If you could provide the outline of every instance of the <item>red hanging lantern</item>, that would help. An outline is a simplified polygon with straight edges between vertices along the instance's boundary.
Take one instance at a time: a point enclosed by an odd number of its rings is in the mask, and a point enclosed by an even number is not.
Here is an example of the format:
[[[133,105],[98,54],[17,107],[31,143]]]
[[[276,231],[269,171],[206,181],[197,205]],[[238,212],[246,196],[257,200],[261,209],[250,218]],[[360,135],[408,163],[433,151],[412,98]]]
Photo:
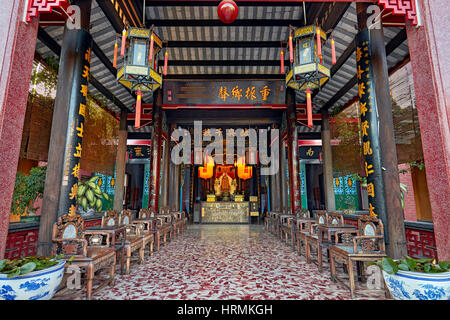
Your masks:
[[[289,39],[289,43],[288,41],[289,48],[290,62],[292,63],[294,62],[293,49],[293,44],[292,37],[290,34]]]
[[[218,10],[217,11],[219,19],[224,23],[228,24],[234,22],[237,17],[238,13],[238,8],[235,2],[231,0],[222,0],[218,6]]]
[[[306,91],[307,105],[307,124],[310,129],[313,125],[312,116],[312,108],[311,93],[312,93],[308,87]]]
[[[114,68],[118,67],[117,66],[117,59],[118,49],[117,36],[116,39],[114,47],[113,65]]]
[[[125,29],[122,31],[122,35],[121,50],[121,56],[124,56],[125,52],[126,40],[126,35],[127,33]]]
[[[285,70],[284,63],[284,53],[282,49],[281,51],[281,61],[280,59],[281,67],[281,74],[284,74]]]
[[[152,32],[151,38],[149,52],[149,65],[153,59],[153,55],[154,39],[153,34]]]
[[[168,59],[168,54],[167,49],[166,49],[164,61],[164,70],[163,75],[165,76],[167,75]]]
[[[337,61],[336,60],[335,42],[333,38],[331,40],[331,46],[332,60],[332,64],[335,65]]]
[[[316,35],[317,37],[317,54],[322,60],[322,55],[321,40],[321,36],[319,31],[318,30]]]
[[[141,97],[142,93],[140,89],[138,92],[137,90],[137,98],[135,112],[135,128],[139,129],[140,128],[141,110]]]

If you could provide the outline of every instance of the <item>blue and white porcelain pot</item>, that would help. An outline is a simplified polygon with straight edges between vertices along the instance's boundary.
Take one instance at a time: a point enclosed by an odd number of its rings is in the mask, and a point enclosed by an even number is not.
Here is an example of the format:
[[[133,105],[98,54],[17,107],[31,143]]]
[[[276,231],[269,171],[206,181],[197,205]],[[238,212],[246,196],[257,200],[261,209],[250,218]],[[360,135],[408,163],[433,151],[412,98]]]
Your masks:
[[[396,274],[392,275],[387,273],[383,270],[383,274],[385,282],[393,298],[397,300],[450,300],[450,272],[438,273],[426,273],[406,271],[399,270]]]
[[[65,260],[59,260],[58,264],[48,268],[37,271],[34,271],[25,275],[9,279],[7,277],[5,273],[0,273],[0,300],[48,300],[52,298],[62,280],[64,272],[64,266],[66,262]]]

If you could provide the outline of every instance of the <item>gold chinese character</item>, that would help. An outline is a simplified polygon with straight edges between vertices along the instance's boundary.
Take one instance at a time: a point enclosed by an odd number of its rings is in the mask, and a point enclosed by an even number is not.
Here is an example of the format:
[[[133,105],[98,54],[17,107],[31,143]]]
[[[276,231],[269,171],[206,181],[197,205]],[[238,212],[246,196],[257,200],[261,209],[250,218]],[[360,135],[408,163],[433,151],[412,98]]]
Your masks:
[[[369,175],[370,174],[374,173],[373,166],[372,164],[367,164],[369,163],[365,162],[365,170],[367,178]]]
[[[142,152],[142,147],[136,147],[134,148],[136,156],[141,157],[145,156],[144,155]]]
[[[90,68],[88,66],[84,66],[84,70],[82,74],[82,77],[87,79],[89,82],[89,72]]]
[[[367,111],[368,110],[366,106],[367,105],[367,101],[366,103],[362,103],[361,101],[360,106],[361,113],[364,117],[365,115],[365,114]]]
[[[232,90],[232,96],[233,98],[237,98],[238,100],[239,101],[242,96],[242,89],[239,89],[237,84]]]
[[[373,153],[373,151],[371,147],[370,146],[370,141],[366,141],[368,142],[363,142],[363,154],[366,155],[372,155]]]
[[[78,185],[77,183],[76,183],[72,186],[71,191],[69,195],[70,199],[77,199]]]
[[[311,147],[310,147],[306,153],[306,155],[310,156],[311,158],[314,154],[314,152]]]
[[[89,47],[86,51],[85,55],[85,59],[90,65],[91,59],[91,50]]]
[[[360,47],[357,47],[356,56],[356,62],[359,62],[360,61],[362,56],[362,52]]]
[[[79,179],[80,177],[80,164],[78,164],[80,163],[76,164],[72,170],[72,175],[77,178]]]
[[[88,86],[86,85],[81,85],[81,89],[80,92],[84,95],[82,96],[87,97]]]
[[[258,92],[260,92],[262,96],[262,100],[265,101],[266,101],[268,96],[269,96],[271,90],[266,86],[268,85],[265,85],[261,91]]]
[[[374,187],[373,183],[368,183],[367,186],[367,192],[369,196],[374,197],[375,197],[374,191]]]
[[[375,207],[371,205],[373,204],[369,203],[369,212],[370,216],[375,217],[377,216],[375,212],[374,211]]]
[[[86,107],[86,106],[87,105],[83,104],[80,103],[79,111],[79,115],[83,115],[81,116],[85,117]]]
[[[226,99],[229,95],[227,91],[227,87],[225,86],[221,86],[219,91],[219,95],[218,96],[224,101],[226,101]]]
[[[83,137],[84,127],[82,122],[81,122],[79,127],[76,128],[77,132],[78,131],[77,135],[80,137]]]
[[[362,79],[362,74],[364,73],[363,69],[362,71],[360,65],[358,65],[357,76],[357,77],[359,80]]]
[[[360,83],[359,85],[358,83],[358,87],[359,97],[362,98],[362,97],[365,93],[364,89],[366,89],[365,86],[365,84],[364,83]]]
[[[368,136],[367,130],[369,127],[367,119],[365,122],[364,120],[361,124],[361,128],[363,133],[363,136]]]
[[[76,153],[74,153],[74,157],[76,157],[80,158],[81,156],[81,152],[82,148],[80,143],[78,143],[78,145],[76,147]]]
[[[245,97],[248,99],[252,100],[256,99],[255,89],[254,85],[253,87],[249,87],[247,88]]]
[[[69,211],[69,215],[71,215],[71,216],[75,214],[76,212],[76,207],[72,204],[70,207]]]

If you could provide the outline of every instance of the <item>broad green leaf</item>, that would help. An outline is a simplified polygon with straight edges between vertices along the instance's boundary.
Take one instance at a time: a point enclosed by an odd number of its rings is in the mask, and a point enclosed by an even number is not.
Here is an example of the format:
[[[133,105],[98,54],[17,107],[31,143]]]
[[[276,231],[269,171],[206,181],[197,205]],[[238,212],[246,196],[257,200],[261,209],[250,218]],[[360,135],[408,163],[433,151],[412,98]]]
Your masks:
[[[410,258],[411,257],[406,256],[406,260],[402,260],[405,261],[409,268],[409,270],[414,271],[416,267],[417,264],[415,260]]]
[[[0,272],[4,266],[6,261],[8,260],[6,259],[2,260],[0,262]]]
[[[64,256],[64,254],[60,254],[56,256],[55,259],[58,260],[62,259]]]
[[[398,272],[398,266],[392,259],[392,258],[387,257],[389,258],[383,258],[382,261],[382,266],[383,270],[389,274],[394,274]]]
[[[24,275],[29,273],[33,271],[36,267],[36,263],[32,262],[30,262],[20,267],[20,275]]]
[[[409,271],[409,268],[407,264],[402,263],[398,265],[398,269],[405,271]]]
[[[16,277],[20,275],[20,268],[17,267],[17,268],[12,271],[12,272],[7,275],[7,278],[11,279],[12,278]]]
[[[424,266],[424,270],[427,274],[428,273],[432,270],[431,264],[430,263],[426,263]]]
[[[441,269],[446,270],[448,270],[450,266],[450,261],[442,261],[437,264],[439,265]]]

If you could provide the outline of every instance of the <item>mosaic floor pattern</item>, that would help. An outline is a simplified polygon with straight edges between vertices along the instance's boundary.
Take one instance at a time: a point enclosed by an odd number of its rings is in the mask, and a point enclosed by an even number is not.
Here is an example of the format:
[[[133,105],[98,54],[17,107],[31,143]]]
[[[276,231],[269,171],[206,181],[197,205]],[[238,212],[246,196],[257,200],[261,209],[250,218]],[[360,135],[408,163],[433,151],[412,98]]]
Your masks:
[[[326,265],[322,274],[314,264],[307,264],[305,258],[296,254],[293,249],[265,231],[262,225],[190,225],[182,236],[162,247],[151,257],[146,256],[145,263],[141,265],[136,263],[132,264],[130,275],[121,275],[117,272],[115,286],[102,289],[93,295],[93,299],[111,300],[174,299],[201,300],[213,299],[224,300],[292,299],[313,300],[337,300],[350,299],[350,292],[341,285],[330,280],[329,269]],[[383,295],[363,296],[357,299],[384,299]]]

